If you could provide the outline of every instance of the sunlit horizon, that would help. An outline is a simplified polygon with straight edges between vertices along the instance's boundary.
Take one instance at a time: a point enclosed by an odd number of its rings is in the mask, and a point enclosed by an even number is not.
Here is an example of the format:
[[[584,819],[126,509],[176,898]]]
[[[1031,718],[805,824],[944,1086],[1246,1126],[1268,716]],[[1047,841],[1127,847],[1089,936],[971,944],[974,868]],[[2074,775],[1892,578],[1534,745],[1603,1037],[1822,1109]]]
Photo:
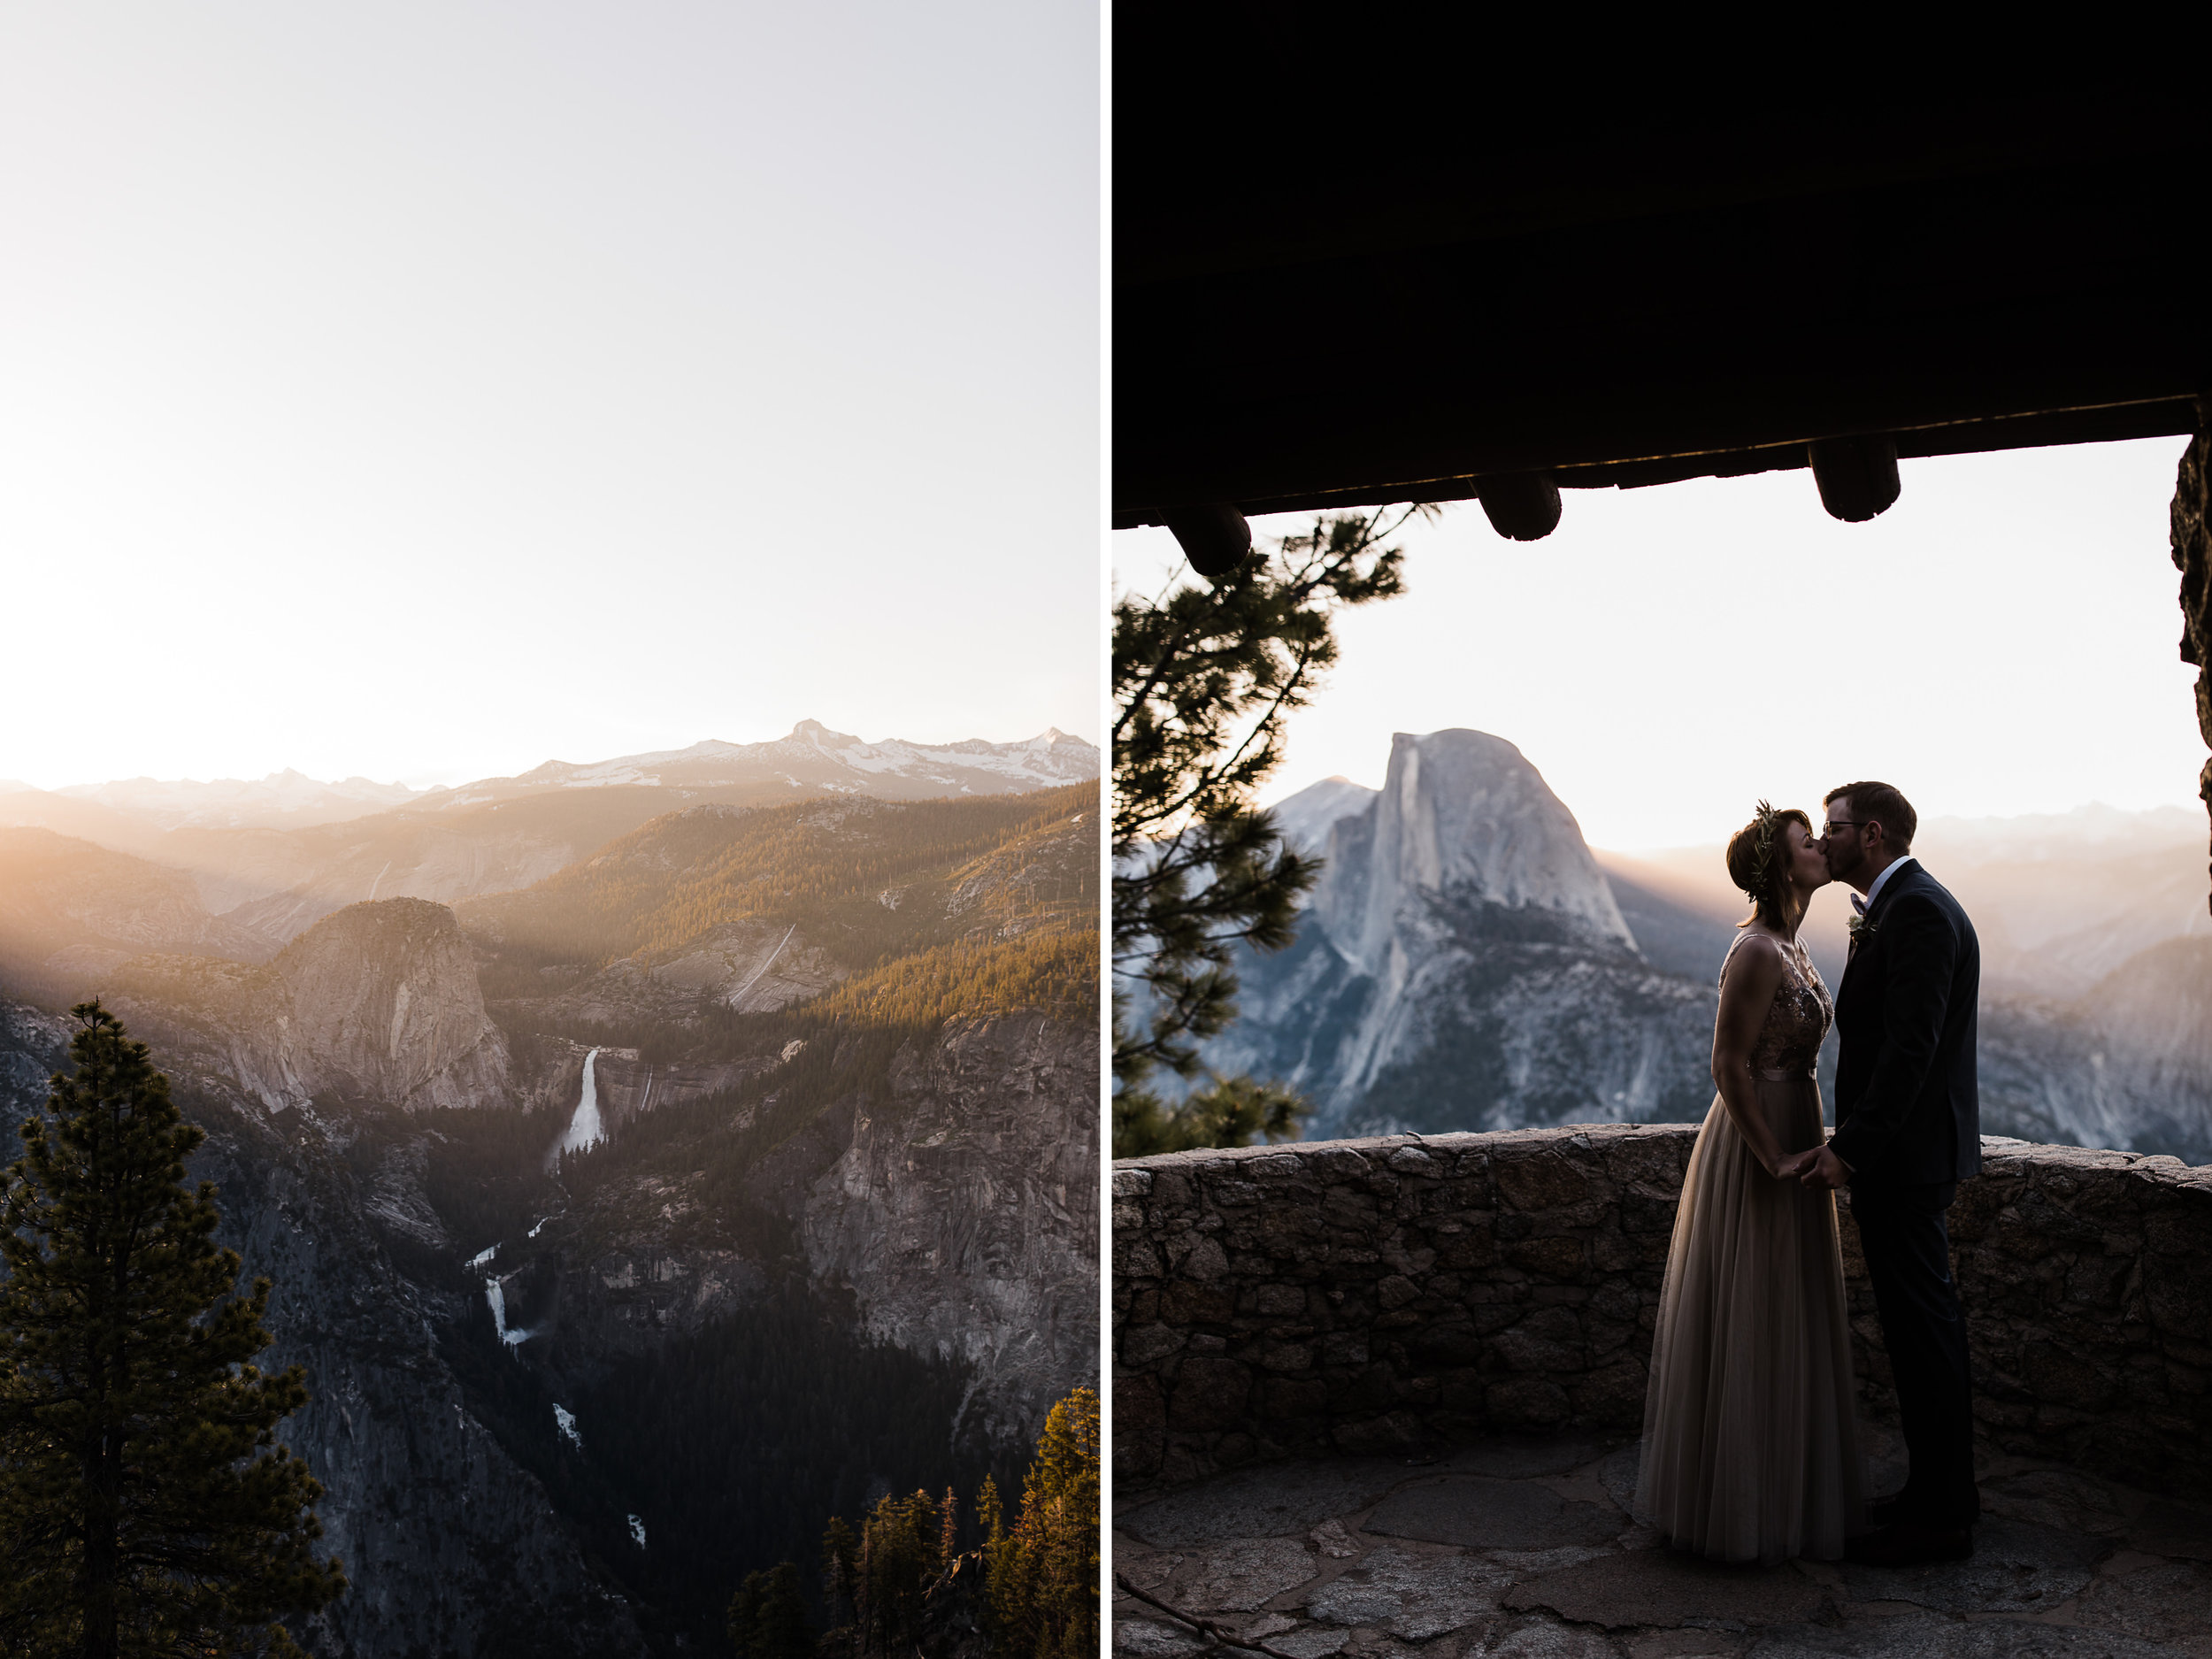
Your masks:
[[[358,781],[429,794],[479,781],[516,777],[549,763],[590,765],[612,760],[676,754],[704,742],[743,746],[773,741],[789,735],[795,722],[774,731],[735,735],[716,732],[679,741],[654,742],[617,751],[541,754],[518,764],[472,770],[465,767],[434,774],[417,772],[386,777],[358,770],[317,774],[303,767],[279,763],[258,772],[199,775],[119,772],[52,781],[0,773],[0,791],[16,785],[58,795],[125,783],[145,783],[206,787],[265,784],[290,775],[326,786]],[[1045,722],[1016,732],[970,731],[947,737],[923,737],[905,731],[845,728],[825,719],[818,724],[872,744],[897,741],[935,747],[974,740],[1003,746],[1028,741],[1053,730],[1090,743],[1093,737]]]
[[[2024,817],[2101,803],[2128,812],[2175,805],[2202,814],[2194,788],[2207,754],[2193,716],[2194,669],[2178,662],[2178,574],[2170,560],[2167,518],[2182,439],[2173,438],[1902,462],[1901,499],[1870,524],[1828,518],[1804,471],[1627,490],[1566,491],[1560,528],[1534,544],[1504,541],[1470,503],[1404,532],[1408,592],[1340,619],[1340,659],[1310,707],[1288,720],[1286,764],[1261,793],[1271,803],[1335,774],[1371,787],[1382,784],[1393,733],[1472,727],[1515,743],[1577,818],[1591,845],[1629,854],[1723,843],[1763,798],[1816,813],[1826,790],[1855,779],[1878,778],[1902,788],[1924,819]],[[1181,566],[1171,536],[1155,527],[1115,535],[1116,587],[1157,595]],[[1310,514],[1255,522],[1261,539],[1310,527]]]

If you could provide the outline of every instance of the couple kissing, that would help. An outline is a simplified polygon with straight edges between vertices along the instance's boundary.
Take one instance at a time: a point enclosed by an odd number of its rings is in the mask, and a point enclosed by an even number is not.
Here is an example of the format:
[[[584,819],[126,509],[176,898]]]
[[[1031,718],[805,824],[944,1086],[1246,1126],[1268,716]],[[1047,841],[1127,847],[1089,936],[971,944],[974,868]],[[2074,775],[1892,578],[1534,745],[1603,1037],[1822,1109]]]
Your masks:
[[[1769,1563],[1798,1556],[1899,1565],[1969,1557],[1979,1505],[1973,1469],[1970,1381],[1965,1322],[1951,1276],[1946,1216],[1959,1183],[1980,1170],[1976,1053],[1979,944],[1963,909],[1910,853],[1917,815],[1894,787],[1860,781],[1830,791],[1817,835],[1804,811],[1766,805],[1728,844],[1727,870],[1754,905],[1723,965],[1711,1068],[1717,1092],[1688,1163],[1670,1249],[1651,1362],[1636,1512],[1676,1547],[1718,1560]],[[1860,1458],[1835,1189],[1847,1187],[1895,1382],[1910,1474],[1900,1492],[1870,1499]],[[1815,891],[1832,879],[1854,888],[1849,959],[1832,1001],[1797,934]],[[1826,1137],[1815,1060],[1832,1019],[1839,1033],[1834,1136]]]

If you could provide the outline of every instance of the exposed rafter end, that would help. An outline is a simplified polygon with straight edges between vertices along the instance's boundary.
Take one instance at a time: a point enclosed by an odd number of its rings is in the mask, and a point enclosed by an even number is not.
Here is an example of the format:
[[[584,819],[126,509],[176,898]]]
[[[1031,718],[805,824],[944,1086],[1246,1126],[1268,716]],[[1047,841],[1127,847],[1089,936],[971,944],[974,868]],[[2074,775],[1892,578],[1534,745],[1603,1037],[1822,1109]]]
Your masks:
[[[1164,515],[1163,521],[1177,540],[1192,567],[1210,582],[1218,582],[1237,569],[1251,552],[1252,535],[1248,522],[1234,506],[1225,503],[1211,504],[1180,509]]]
[[[1480,477],[1474,480],[1474,489],[1493,527],[1507,539],[1527,541],[1543,539],[1557,526],[1563,512],[1558,485],[1548,472],[1518,472]]]
[[[1896,442],[1887,435],[1867,435],[1816,441],[1808,445],[1808,457],[1824,507],[1833,518],[1848,522],[1865,522],[1882,513],[1899,498],[1901,488]]]

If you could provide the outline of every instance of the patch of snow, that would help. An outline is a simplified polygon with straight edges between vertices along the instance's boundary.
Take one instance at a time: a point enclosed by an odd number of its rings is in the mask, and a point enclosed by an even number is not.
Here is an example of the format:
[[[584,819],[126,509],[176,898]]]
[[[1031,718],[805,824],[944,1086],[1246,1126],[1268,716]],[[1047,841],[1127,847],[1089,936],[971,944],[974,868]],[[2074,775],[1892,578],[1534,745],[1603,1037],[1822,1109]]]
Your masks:
[[[637,1547],[641,1549],[646,1548],[646,1534],[643,1523],[638,1516],[632,1514],[626,1517],[630,1532]]]
[[[526,1235],[530,1239],[534,1240],[539,1234],[543,1225],[553,1217],[549,1215],[542,1218],[530,1228]]]
[[[553,1409],[558,1432],[580,1450],[582,1444],[574,1417],[568,1409],[556,1402]]]

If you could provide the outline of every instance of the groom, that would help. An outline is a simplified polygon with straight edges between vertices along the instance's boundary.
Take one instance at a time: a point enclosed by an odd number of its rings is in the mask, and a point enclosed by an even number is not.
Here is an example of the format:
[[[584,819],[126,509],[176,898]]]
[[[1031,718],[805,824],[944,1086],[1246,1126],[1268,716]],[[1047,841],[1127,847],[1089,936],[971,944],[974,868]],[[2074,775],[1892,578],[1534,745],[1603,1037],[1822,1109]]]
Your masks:
[[[1973,1471],[1970,1381],[1966,1325],[1952,1279],[1946,1217],[1960,1180],[1978,1173],[1980,1164],[1976,1052],[1979,944],[1963,909],[1910,855],[1917,814],[1889,784],[1860,781],[1829,793],[1823,847],[1832,876],[1857,890],[1847,965],[1834,1001],[1839,1044],[1833,1139],[1786,1166],[1809,1187],[1848,1187],[1895,1384],[1910,1473],[1901,1492],[1870,1506],[1879,1530],[1847,1543],[1847,1558],[1886,1566],[1969,1557],[1980,1504]]]

